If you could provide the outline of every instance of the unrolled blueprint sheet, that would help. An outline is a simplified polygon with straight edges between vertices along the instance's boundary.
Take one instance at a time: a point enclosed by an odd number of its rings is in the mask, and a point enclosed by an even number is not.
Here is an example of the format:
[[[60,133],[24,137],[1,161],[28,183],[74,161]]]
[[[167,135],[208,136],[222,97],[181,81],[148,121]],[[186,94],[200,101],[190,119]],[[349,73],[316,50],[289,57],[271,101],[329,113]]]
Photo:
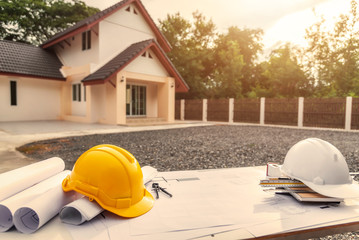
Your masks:
[[[310,204],[300,203],[289,196],[277,195],[265,192],[258,186],[259,180],[265,177],[265,167],[253,167],[251,168],[221,169],[206,171],[181,171],[159,173],[153,181],[158,183],[173,195],[172,199],[160,192],[160,198],[156,199],[154,207],[150,212],[136,218],[126,219],[106,211],[96,217],[92,220],[79,226],[74,226],[54,221],[36,233],[29,235],[25,235],[24,239],[51,231],[69,234],[74,239],[84,239],[88,240],[103,239],[129,239],[133,240],[164,239],[191,239],[219,233],[226,231],[232,231],[241,234],[238,238],[247,236],[259,236],[282,232],[351,222],[359,220],[359,200],[349,200],[339,205]],[[60,227],[62,231],[54,231],[54,226]],[[151,182],[146,187],[151,192]],[[5,233],[5,240],[9,236]]]
[[[120,217],[117,221],[110,216],[104,215],[107,218],[96,218],[91,224],[99,226],[99,222],[112,226],[107,228],[110,237],[114,238],[119,237],[126,239],[124,233],[128,233],[127,237],[130,239],[168,239],[170,235],[176,236],[180,239],[202,235],[207,232],[220,227],[227,227],[237,223],[243,226],[247,226],[258,223],[262,223],[279,219],[280,215],[274,212],[272,213],[252,214],[254,210],[251,203],[264,198],[269,197],[267,193],[264,193],[258,185],[258,181],[254,180],[249,176],[254,174],[258,176],[264,173],[259,169],[253,169],[253,171],[237,171],[230,170],[216,171],[201,171],[165,173],[154,179],[153,182],[157,182],[174,196],[171,198],[164,194],[160,193],[160,198],[156,200],[155,204],[152,210],[142,216],[124,221]],[[70,230],[76,236],[83,236],[80,229],[76,229],[72,226]],[[83,233],[89,233],[89,224],[84,226]],[[147,190],[151,191],[150,183]],[[247,189],[248,184],[253,187]]]
[[[71,228],[70,232],[77,237],[91,229],[92,235],[106,232],[108,239],[134,239],[138,240],[147,239],[189,239],[232,230],[240,230],[248,235],[259,236],[286,231],[299,228],[306,228],[320,224],[357,217],[359,212],[359,203],[353,200],[336,206],[321,208],[322,205],[299,203],[291,197],[264,192],[258,184],[260,179],[265,176],[265,168],[261,167],[249,168],[225,169],[218,170],[173,172],[160,173],[153,181],[158,183],[174,195],[170,198],[160,192],[160,198],[156,200],[154,208],[143,216],[126,220],[109,213],[95,219],[83,228]]]

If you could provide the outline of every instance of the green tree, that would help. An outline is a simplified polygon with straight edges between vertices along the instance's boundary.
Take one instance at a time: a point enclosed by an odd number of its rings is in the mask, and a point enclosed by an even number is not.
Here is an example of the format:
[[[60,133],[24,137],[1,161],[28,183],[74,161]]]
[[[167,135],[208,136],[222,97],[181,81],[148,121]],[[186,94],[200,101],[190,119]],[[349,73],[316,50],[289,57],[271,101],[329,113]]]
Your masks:
[[[79,0],[0,0],[0,39],[11,40],[31,43],[37,45],[45,41],[55,34],[67,28],[77,22],[85,18],[94,14],[100,10],[96,8],[89,7],[83,2]]]
[[[306,50],[307,62],[307,67],[312,73],[312,77],[316,79],[317,96],[359,96],[359,70],[358,66],[359,54],[359,45],[358,32],[359,26],[358,5],[357,1],[352,0],[350,13],[342,14],[335,24],[334,28],[329,29],[323,16],[320,21],[308,28],[306,33],[306,37],[309,46]]]
[[[168,56],[182,76],[188,84],[190,88],[189,93],[185,94],[177,94],[176,98],[202,98],[206,97],[211,87],[211,81],[210,76],[213,68],[212,53],[213,42],[216,36],[215,30],[215,26],[211,20],[207,20],[202,14],[195,12],[193,15],[193,23],[185,19],[178,13],[171,15],[167,15],[166,19],[162,20],[159,20],[159,28],[172,46],[172,51],[168,53]]]
[[[266,88],[267,94],[273,97],[291,97],[310,96],[312,93],[312,84],[309,80],[298,61],[298,57],[295,53],[294,49],[291,48],[289,44],[287,44],[273,51],[263,73],[266,80],[266,86],[261,86]]]
[[[239,97],[245,95],[250,89],[253,68],[255,68],[255,62],[259,53],[262,49],[261,39],[262,35],[262,30],[240,29],[236,27],[230,27],[227,33],[223,34],[219,34],[215,32],[216,27],[210,19],[209,21],[201,14],[195,11],[192,22],[185,19],[178,13],[174,15],[167,15],[166,19],[160,21],[159,27],[174,49],[167,54],[190,87],[189,94],[177,94],[177,98],[202,98]]]
[[[238,54],[243,55],[243,61],[244,65],[240,67],[241,69],[241,77],[237,80],[241,82],[241,91],[240,95],[247,95],[250,90],[254,80],[253,77],[253,72],[255,69],[258,56],[261,52],[263,48],[262,40],[263,32],[261,29],[247,29],[249,28],[240,29],[236,26],[228,27],[228,32],[219,36],[216,47],[220,50],[227,47],[228,43],[234,42],[238,49]],[[229,57],[227,60],[227,64],[231,65],[233,60]]]
[[[223,98],[228,97],[237,98],[242,97],[242,90],[243,68],[245,65],[240,49],[238,42],[230,40],[225,41],[221,40],[217,44],[214,54],[214,60],[215,66],[213,72],[213,81],[215,88],[212,89],[212,97],[219,98]]]

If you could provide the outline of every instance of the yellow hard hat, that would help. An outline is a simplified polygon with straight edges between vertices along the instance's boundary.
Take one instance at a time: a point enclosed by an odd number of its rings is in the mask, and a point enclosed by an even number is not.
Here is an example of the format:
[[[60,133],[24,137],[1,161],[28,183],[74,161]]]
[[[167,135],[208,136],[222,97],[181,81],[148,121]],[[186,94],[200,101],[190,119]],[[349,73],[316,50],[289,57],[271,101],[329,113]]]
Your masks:
[[[143,176],[142,171],[138,162],[133,155],[124,149],[113,145],[99,145],[90,149],[81,155],[76,162],[70,175],[65,178],[62,183],[62,187],[65,192],[73,190],[87,196],[91,201],[94,200],[105,209],[118,215],[124,217],[137,217],[149,211],[153,206],[154,202],[154,198],[145,188],[143,182]]]

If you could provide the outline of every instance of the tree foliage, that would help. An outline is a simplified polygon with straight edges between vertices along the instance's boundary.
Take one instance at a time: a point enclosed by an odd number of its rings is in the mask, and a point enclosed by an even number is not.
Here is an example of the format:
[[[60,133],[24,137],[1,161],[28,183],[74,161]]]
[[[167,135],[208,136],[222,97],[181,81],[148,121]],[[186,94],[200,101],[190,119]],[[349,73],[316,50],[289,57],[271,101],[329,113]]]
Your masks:
[[[267,89],[270,95],[280,97],[294,97],[307,96],[311,95],[311,83],[303,70],[301,66],[298,62],[298,58],[293,48],[291,48],[290,44],[286,44],[272,52],[266,68],[263,74],[267,79]]]
[[[173,50],[167,54],[189,86],[190,90],[189,94],[181,95],[181,97],[202,98],[206,96],[210,84],[210,77],[213,67],[212,58],[213,56],[212,51],[213,41],[216,37],[215,30],[215,26],[211,20],[207,20],[203,15],[196,11],[193,15],[193,23],[185,19],[178,13],[171,15],[167,15],[167,19],[159,21],[159,27],[171,45]]]
[[[358,66],[359,54],[359,38],[358,40],[359,28],[358,3],[354,0],[351,0],[351,11],[346,14],[342,14],[336,22],[334,28],[329,28],[326,20],[322,16],[320,21],[310,27],[307,31],[306,36],[309,46],[306,50],[307,61],[307,68],[311,70],[312,77],[316,79],[316,96],[359,96],[359,70]]]
[[[0,0],[0,39],[10,40],[31,43],[36,45],[40,44],[58,32],[63,30],[83,19],[94,14],[99,11],[97,8],[89,7],[83,2],[79,0]]]
[[[207,20],[202,14],[195,12],[193,15],[193,22],[186,20],[178,13],[174,15],[167,15],[166,19],[160,21],[159,27],[166,37],[172,46],[172,51],[167,54],[190,87],[190,93],[176,96],[179,98],[199,98],[239,97],[244,95],[246,90],[250,88],[248,81],[251,75],[251,70],[255,65],[254,63],[258,54],[262,48],[262,44],[257,40],[261,39],[262,31],[260,30],[240,29],[236,27],[229,28],[227,33],[221,34],[216,33],[216,28],[211,20]]]

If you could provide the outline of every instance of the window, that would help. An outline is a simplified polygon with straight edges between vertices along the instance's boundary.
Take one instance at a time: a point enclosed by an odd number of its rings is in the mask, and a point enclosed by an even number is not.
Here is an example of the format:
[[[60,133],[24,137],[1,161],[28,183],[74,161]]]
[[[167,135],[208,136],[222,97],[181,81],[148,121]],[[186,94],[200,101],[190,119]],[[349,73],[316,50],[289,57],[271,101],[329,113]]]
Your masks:
[[[91,49],[91,30],[87,31],[82,33],[82,48],[83,52],[85,50]]]
[[[17,82],[15,81],[10,81],[10,94],[11,106],[17,106]]]
[[[81,100],[81,84],[73,84],[72,87],[72,99],[73,101],[77,101],[80,102]]]
[[[84,85],[84,100],[86,103],[86,87]]]

